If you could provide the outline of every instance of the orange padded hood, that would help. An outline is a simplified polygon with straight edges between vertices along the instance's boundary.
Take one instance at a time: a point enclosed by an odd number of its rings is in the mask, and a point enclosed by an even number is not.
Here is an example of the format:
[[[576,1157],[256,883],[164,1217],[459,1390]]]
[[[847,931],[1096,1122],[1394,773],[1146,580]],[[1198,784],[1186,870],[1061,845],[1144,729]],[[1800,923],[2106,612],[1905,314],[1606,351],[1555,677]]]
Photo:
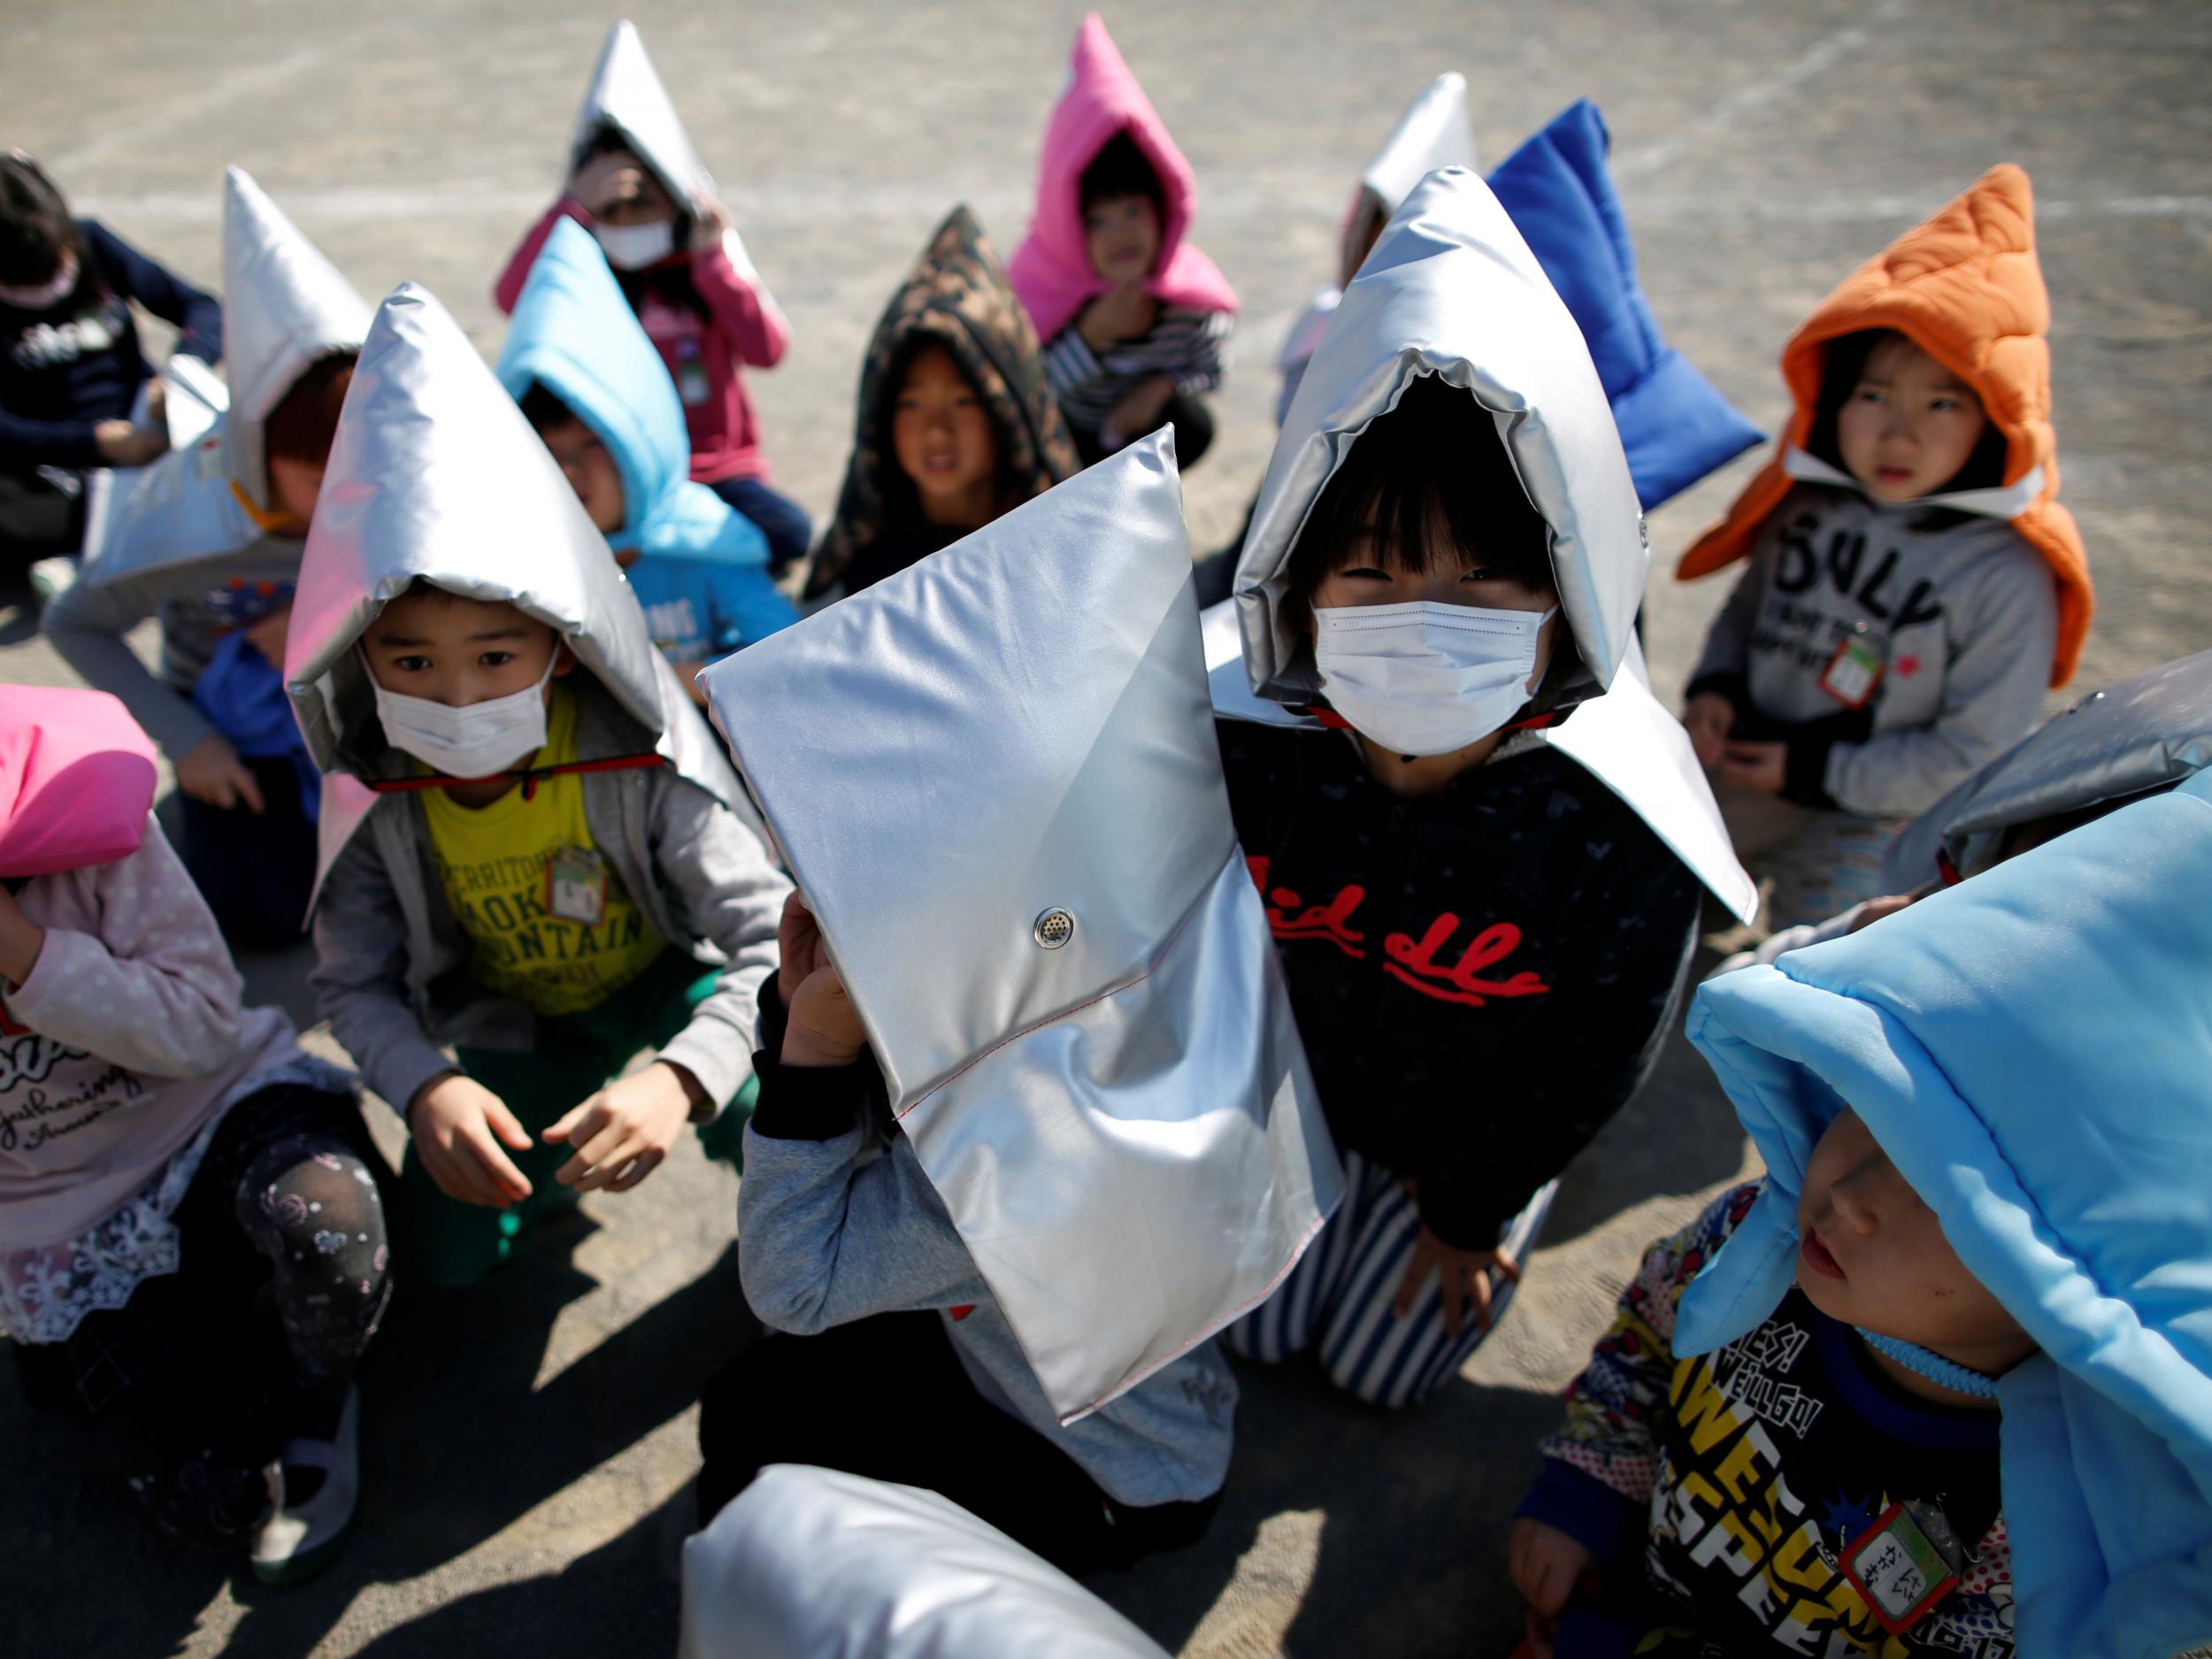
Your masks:
[[[2010,524],[2048,562],[2057,588],[2058,625],[2050,685],[2063,686],[2074,671],[2093,611],[2093,596],[2085,553],[2075,519],[2057,500],[2059,479],[2051,414],[2048,299],[2034,250],[2032,187],[2024,171],[2008,163],[1992,168],[1973,187],[1846,278],[1788,341],[1780,361],[1793,407],[1773,454],[1719,521],[1699,537],[1677,565],[1678,580],[1702,576],[1750,555],[1762,526],[1793,486],[1782,457],[1807,442],[1820,391],[1829,342],[1865,330],[1887,328],[1906,335],[1973,389],[2008,444],[2002,484],[2015,487],[2040,467],[2042,486]]]

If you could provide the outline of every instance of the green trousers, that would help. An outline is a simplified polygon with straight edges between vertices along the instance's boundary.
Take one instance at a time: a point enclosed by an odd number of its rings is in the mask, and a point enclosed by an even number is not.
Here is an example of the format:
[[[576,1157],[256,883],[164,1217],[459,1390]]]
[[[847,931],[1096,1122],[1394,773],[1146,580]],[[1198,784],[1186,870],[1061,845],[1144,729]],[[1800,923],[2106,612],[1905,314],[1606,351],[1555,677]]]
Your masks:
[[[534,1139],[605,1082],[619,1075],[641,1051],[660,1048],[687,1025],[695,1007],[715,988],[721,971],[703,968],[685,953],[672,948],[628,985],[596,1006],[574,1015],[540,1020],[538,1044],[527,1052],[457,1048],[455,1056],[470,1077],[500,1097],[534,1141],[530,1149],[507,1154],[532,1186],[526,1199],[498,1210],[452,1199],[436,1187],[410,1141],[401,1170],[406,1218],[403,1271],[424,1282],[452,1287],[474,1284],[514,1256],[537,1220],[550,1210],[574,1205],[579,1195],[552,1179],[574,1148]],[[709,1156],[736,1165],[741,1162],[743,1128],[757,1094],[757,1081],[750,1079],[718,1118],[697,1130]]]

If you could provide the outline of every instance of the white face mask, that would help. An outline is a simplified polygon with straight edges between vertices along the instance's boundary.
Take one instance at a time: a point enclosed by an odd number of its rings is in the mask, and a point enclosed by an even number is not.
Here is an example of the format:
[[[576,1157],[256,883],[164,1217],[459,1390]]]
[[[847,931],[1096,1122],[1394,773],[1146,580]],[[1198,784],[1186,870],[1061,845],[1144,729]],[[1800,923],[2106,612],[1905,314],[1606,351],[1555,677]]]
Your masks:
[[[1540,629],[1558,611],[1494,610],[1431,602],[1358,607],[1316,607],[1315,657],[1330,705],[1353,728],[1390,750],[1409,757],[1453,753],[1500,729],[1528,699]]]
[[[594,234],[611,265],[619,270],[633,271],[645,268],[668,257],[674,250],[674,222],[672,219],[649,224],[626,226],[595,224]]]
[[[65,251],[61,263],[53,277],[42,285],[27,288],[0,287],[0,301],[19,309],[35,311],[49,309],[66,297],[78,282],[79,266],[73,251]]]
[[[537,684],[506,695],[459,707],[388,690],[372,680],[380,722],[388,742],[448,777],[464,780],[488,778],[512,769],[544,745],[547,731],[546,688],[561,652],[557,641]]]

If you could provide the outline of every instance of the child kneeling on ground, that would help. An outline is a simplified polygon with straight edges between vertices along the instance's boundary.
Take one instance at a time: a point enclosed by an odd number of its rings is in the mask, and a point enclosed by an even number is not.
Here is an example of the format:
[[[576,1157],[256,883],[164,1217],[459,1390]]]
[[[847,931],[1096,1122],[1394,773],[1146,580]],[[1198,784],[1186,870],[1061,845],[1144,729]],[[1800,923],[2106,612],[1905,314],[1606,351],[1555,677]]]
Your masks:
[[[2200,772],[2170,794],[2138,803],[1851,935],[1716,980],[1699,991],[1688,1032],[1713,1064],[1770,1171],[1652,1249],[1570,1398],[1570,1417],[1516,1523],[1510,1562],[1537,1653],[1568,1655],[1828,1653],[2129,1655],[2178,1653],[2212,1633],[2212,1508],[2205,1471],[2212,1467],[2212,1194],[2201,1174],[2212,1148],[2203,965],[2212,937],[2212,775]]]
[[[1874,895],[1883,849],[1900,826],[2028,733],[2046,690],[2070,679],[2089,625],[2093,597],[2085,555],[2072,518],[2060,503],[2046,349],[2048,306],[2034,252],[2027,175],[2003,165],[1840,285],[1786,346],[1782,365],[1796,405],[1775,457],[1684,557],[1676,573],[1687,580],[1748,557],[1752,563],[1710,628],[1683,716],[1701,761],[1714,772],[1738,850],[1755,874],[1770,878],[1769,928],[1819,921]]]
[[[773,966],[773,928],[786,891],[715,738],[649,640],[641,611],[555,463],[448,314],[421,289],[403,286],[379,311],[341,426],[327,495],[303,564],[287,681],[318,763],[367,785],[326,804],[326,864],[314,921],[318,1004],[375,1090],[405,1116],[412,1134],[403,1172],[419,1272],[433,1283],[466,1284],[500,1263],[543,1209],[591,1190],[631,1190],[665,1158],[686,1122],[710,1125],[749,1082],[755,992]],[[643,1048],[655,1062],[617,1078]]]
[[[302,1577],[330,1557],[351,1525],[357,1487],[356,1370],[387,1302],[388,1250],[366,1132],[345,1075],[301,1052],[281,1010],[242,1006],[239,975],[207,906],[149,812],[156,780],[153,746],[114,697],[91,691],[5,687],[0,696],[0,1320],[34,1371],[63,1372],[52,1391],[95,1413],[111,1404],[156,1347],[141,1327],[148,1283],[178,1274],[208,1319],[170,1336],[193,1342],[187,1376],[161,1373],[163,1401],[204,1396],[219,1420],[186,1409],[134,1488],[165,1527],[249,1552],[257,1575],[275,1582]],[[236,1356],[266,1263],[288,1363],[278,1377],[207,1386]]]

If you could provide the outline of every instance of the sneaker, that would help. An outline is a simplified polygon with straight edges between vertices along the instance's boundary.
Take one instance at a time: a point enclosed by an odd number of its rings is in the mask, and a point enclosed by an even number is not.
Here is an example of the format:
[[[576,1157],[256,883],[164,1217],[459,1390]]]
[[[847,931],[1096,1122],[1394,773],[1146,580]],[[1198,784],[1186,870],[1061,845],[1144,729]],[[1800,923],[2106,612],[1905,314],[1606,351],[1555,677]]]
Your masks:
[[[30,587],[42,603],[51,603],[73,587],[78,576],[78,558],[70,555],[58,555],[35,560],[28,565],[27,574]]]
[[[252,1571],[265,1582],[282,1584],[304,1578],[320,1569],[336,1554],[352,1524],[358,1494],[357,1389],[349,1388],[333,1438],[329,1440],[289,1440],[265,1471],[271,1508],[256,1533],[251,1552]],[[294,1489],[311,1488],[309,1496],[287,1501],[288,1476]]]

